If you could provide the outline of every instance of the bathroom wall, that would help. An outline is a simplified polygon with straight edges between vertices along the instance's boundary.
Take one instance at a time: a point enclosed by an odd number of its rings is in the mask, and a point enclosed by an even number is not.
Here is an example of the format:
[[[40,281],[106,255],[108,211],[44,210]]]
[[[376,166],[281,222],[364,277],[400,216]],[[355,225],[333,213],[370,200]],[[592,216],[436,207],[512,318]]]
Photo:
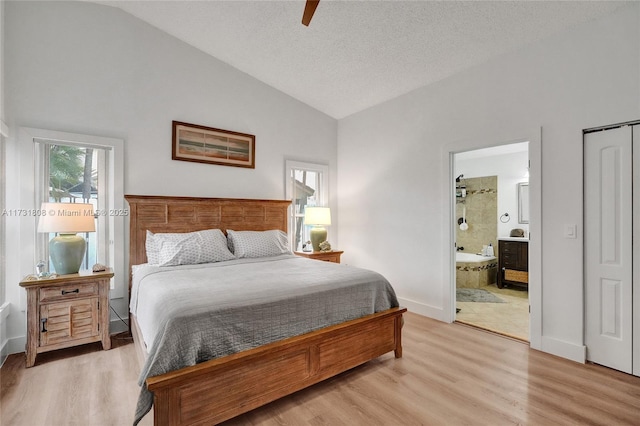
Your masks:
[[[457,247],[464,247],[463,253],[480,253],[484,245],[492,244],[496,253],[498,233],[497,219],[498,181],[498,176],[485,176],[476,178],[462,179],[460,183],[466,185],[466,197],[456,197],[456,218],[462,218],[465,210],[468,228],[465,232],[458,227],[456,233],[456,241]]]
[[[498,230],[498,237],[508,237],[512,229],[519,228],[524,230],[527,237],[529,233],[529,224],[518,223],[518,209],[517,184],[528,181],[527,173],[528,169],[528,143],[513,144],[506,147],[497,147],[456,154],[455,163],[455,176],[462,174],[467,178],[494,175],[498,175],[498,213],[496,219]],[[504,217],[504,223],[499,220],[505,212],[509,215]],[[504,152],[509,149],[515,152]]]

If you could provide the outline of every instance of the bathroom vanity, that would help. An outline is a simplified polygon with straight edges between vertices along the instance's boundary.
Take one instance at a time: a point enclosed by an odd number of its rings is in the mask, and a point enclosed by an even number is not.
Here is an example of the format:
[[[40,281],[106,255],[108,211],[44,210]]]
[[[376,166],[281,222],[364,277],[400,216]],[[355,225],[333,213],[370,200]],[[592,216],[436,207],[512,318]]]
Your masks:
[[[528,239],[515,237],[498,238],[498,271],[497,284],[498,288],[502,288],[508,285],[518,286],[528,288]]]

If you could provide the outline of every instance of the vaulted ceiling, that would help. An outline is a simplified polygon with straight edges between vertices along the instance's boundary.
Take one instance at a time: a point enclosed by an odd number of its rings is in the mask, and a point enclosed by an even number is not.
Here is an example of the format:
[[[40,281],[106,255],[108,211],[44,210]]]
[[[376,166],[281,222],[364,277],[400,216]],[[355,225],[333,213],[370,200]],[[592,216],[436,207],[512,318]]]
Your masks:
[[[301,22],[305,0],[285,1],[193,1],[185,0],[163,1],[116,1],[96,2],[119,8],[303,102],[335,118],[339,119],[434,82],[581,23],[598,18],[624,6],[624,2],[594,1],[365,1],[321,0],[309,27],[303,26]]]

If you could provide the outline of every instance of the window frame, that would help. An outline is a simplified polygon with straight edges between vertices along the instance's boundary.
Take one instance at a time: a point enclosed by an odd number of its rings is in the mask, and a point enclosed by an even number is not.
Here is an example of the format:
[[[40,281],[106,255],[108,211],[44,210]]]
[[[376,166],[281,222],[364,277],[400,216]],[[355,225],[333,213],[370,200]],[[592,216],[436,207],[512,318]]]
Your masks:
[[[297,170],[314,172],[320,174],[319,189],[315,206],[324,207],[331,207],[329,201],[329,165],[291,160],[285,160],[285,196],[287,200],[291,200],[292,204],[289,210],[288,224],[289,234],[289,243],[292,251],[296,251],[295,242],[295,230],[296,218],[303,217],[302,227],[306,226],[304,223],[304,212],[296,213],[294,195],[295,192],[294,187],[295,181],[292,177],[293,172]]]
[[[63,146],[84,149],[92,149],[96,159],[94,166],[98,169],[99,175],[96,202],[99,210],[108,213],[110,200],[108,195],[110,169],[109,165],[112,147],[95,145],[88,145],[65,141],[34,138],[35,147],[36,177],[35,197],[36,209],[43,202],[51,202],[49,193],[51,146]],[[103,264],[110,265],[113,254],[110,243],[113,239],[109,218],[107,214],[98,214],[96,224],[96,261]],[[36,240],[36,254],[38,259],[46,261],[49,259],[49,242],[51,235],[46,233],[37,233]],[[94,264],[86,265],[81,268],[89,268]],[[80,235],[86,238],[90,239],[88,235]],[[106,238],[100,237],[106,235]]]
[[[27,156],[31,158],[32,170],[31,176],[33,191],[30,197],[33,210],[40,208],[40,199],[42,195],[41,182],[42,171],[38,169],[38,145],[44,141],[53,144],[78,146],[82,147],[104,149],[108,157],[106,173],[107,185],[105,210],[107,219],[107,232],[109,256],[109,266],[113,268],[115,275],[111,282],[111,298],[121,298],[126,296],[128,274],[125,262],[125,220],[126,214],[109,214],[109,212],[128,212],[124,204],[124,157],[123,153],[124,141],[120,139],[91,135],[87,135],[32,128],[20,128],[20,138],[23,148],[30,151]],[[41,239],[36,232],[37,218],[33,217],[33,227],[29,227],[29,235],[25,235],[26,230],[21,231],[25,242],[30,240],[34,242],[32,266],[38,261],[37,257],[38,253],[37,245]]]

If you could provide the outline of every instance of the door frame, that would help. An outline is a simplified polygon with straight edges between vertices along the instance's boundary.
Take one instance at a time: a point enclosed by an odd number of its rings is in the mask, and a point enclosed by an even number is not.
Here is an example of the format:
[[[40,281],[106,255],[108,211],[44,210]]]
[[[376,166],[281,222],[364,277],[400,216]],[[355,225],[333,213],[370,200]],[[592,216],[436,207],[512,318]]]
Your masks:
[[[443,317],[448,322],[453,322],[455,318],[455,307],[456,303],[455,292],[455,236],[454,225],[456,220],[455,216],[454,159],[455,154],[462,152],[524,142],[529,142],[529,185],[530,207],[529,240],[529,304],[530,308],[529,335],[529,343],[531,348],[542,350],[542,164],[542,127],[535,127],[514,135],[490,136],[480,137],[470,140],[457,141],[444,145],[442,152],[443,176],[443,214],[445,221],[443,244],[444,261],[443,280]]]

